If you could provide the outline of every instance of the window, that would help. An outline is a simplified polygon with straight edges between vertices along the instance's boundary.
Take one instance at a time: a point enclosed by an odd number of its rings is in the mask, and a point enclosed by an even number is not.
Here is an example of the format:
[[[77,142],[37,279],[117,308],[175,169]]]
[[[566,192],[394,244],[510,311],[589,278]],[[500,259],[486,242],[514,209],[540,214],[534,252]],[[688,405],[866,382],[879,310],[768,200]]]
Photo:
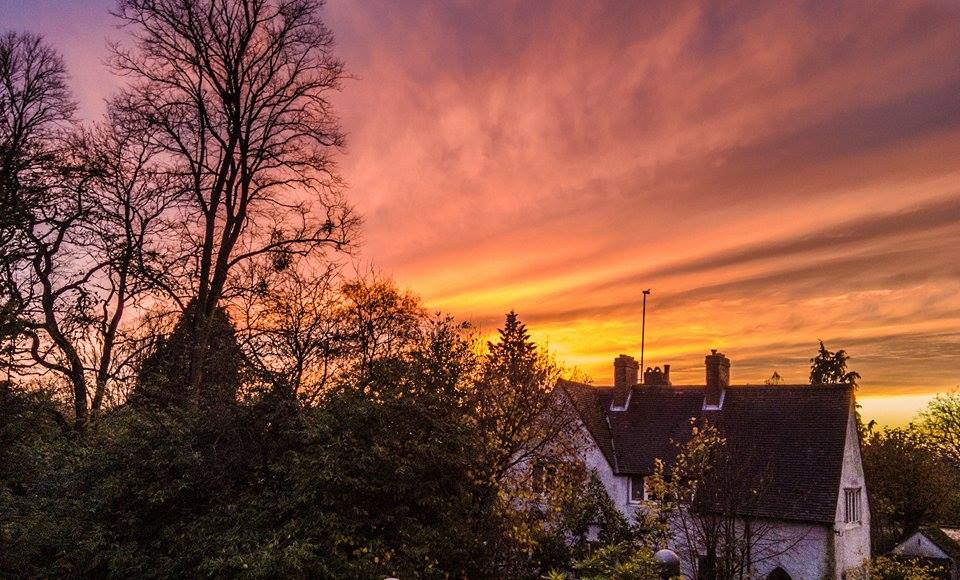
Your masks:
[[[639,503],[647,499],[645,488],[645,478],[642,476],[630,476],[630,503]]]
[[[861,488],[846,488],[844,496],[845,500],[845,523],[861,523]]]
[[[533,463],[531,470],[531,480],[533,492],[539,494],[544,492],[544,485],[545,481],[544,466],[541,462],[537,461]]]
[[[558,473],[558,468],[556,464],[541,460],[534,460],[531,465],[530,478],[531,476],[531,486],[534,493],[541,494],[546,493],[551,485],[556,481]]]

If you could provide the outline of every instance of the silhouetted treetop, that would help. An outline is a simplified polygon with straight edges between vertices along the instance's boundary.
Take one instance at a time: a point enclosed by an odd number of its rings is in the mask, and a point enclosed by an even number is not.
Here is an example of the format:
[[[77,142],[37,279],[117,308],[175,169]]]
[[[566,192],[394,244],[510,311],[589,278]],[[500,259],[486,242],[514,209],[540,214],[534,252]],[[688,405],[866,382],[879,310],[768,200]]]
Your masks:
[[[828,384],[848,384],[856,387],[861,376],[858,372],[846,370],[849,357],[844,349],[833,352],[829,351],[825,346],[823,341],[819,341],[819,352],[816,357],[811,359],[810,383],[815,385]]]

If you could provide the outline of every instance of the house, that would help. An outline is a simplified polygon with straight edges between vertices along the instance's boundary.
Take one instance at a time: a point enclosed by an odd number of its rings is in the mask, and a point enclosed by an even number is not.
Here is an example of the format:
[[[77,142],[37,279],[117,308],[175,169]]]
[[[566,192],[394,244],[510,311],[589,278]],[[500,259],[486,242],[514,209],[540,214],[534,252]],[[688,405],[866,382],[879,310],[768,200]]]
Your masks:
[[[944,576],[952,580],[960,580],[960,528],[926,527],[918,530],[894,548],[891,552],[894,556],[922,559],[943,569]]]
[[[691,420],[705,421],[715,426],[733,452],[742,455],[743,482],[757,481],[749,501],[738,505],[734,519],[748,532],[761,528],[770,535],[763,545],[757,541],[748,553],[750,577],[785,579],[844,578],[866,564],[870,557],[870,520],[855,415],[854,392],[850,385],[795,385],[759,386],[730,384],[730,360],[715,350],[705,357],[706,385],[672,386],[669,366],[645,370],[642,384],[639,380],[639,366],[633,358],[623,354],[614,361],[615,385],[601,388],[563,380],[558,386],[576,412],[578,426],[588,434],[584,460],[595,471],[618,509],[628,518],[634,518],[638,509],[657,509],[647,490],[648,479],[654,472],[655,458],[670,464],[676,457],[679,444],[690,438]],[[684,574],[694,579],[706,556],[691,544],[690,535],[671,529],[672,547],[681,556]]]

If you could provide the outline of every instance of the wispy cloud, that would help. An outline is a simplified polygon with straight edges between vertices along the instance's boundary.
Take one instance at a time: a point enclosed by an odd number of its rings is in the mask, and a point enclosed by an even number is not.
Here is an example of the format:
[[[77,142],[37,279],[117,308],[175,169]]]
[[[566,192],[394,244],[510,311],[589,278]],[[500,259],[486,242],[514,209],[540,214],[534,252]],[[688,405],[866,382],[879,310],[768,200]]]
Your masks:
[[[849,350],[864,377],[863,396],[930,393],[960,384],[957,329],[960,323],[960,75],[960,3],[933,0],[901,2],[711,2],[384,0],[328,0],[326,12],[348,67],[356,75],[337,100],[350,141],[341,165],[366,224],[364,256],[425,297],[427,302],[492,328],[509,308],[516,308],[561,357],[605,382],[613,356],[640,348],[639,289],[653,287],[647,340],[649,360],[674,363],[679,379],[699,381],[703,352],[718,345],[734,358],[734,377],[757,383],[774,370],[800,381],[818,338]],[[100,64],[106,35],[117,36],[105,15],[110,0],[23,6],[15,0],[0,0],[0,9],[15,27],[37,27],[65,50],[86,110],[94,111],[112,83]]]
[[[774,369],[800,381],[818,337],[851,350],[864,373],[864,394],[937,391],[960,383],[960,363],[948,353],[958,319],[960,280],[952,249],[960,242],[960,98],[960,6],[939,2],[885,3],[596,3],[555,2],[330,4],[348,61],[362,78],[343,95],[353,144],[344,168],[368,214],[368,254],[432,302],[492,328],[509,307],[520,310],[552,348],[602,381],[609,379],[612,356],[639,348],[639,289],[654,286],[648,342],[653,360],[674,362],[681,378],[697,380],[705,349],[722,345],[735,359],[735,376],[758,382]],[[891,344],[907,345],[917,355],[906,359]]]

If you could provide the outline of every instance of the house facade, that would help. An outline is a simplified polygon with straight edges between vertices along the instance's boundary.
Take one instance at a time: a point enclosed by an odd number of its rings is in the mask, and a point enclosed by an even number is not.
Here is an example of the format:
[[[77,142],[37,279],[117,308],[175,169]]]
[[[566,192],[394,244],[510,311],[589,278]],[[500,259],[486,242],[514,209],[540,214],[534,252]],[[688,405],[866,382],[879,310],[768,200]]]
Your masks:
[[[614,363],[615,385],[601,388],[564,380],[558,387],[575,410],[587,442],[584,460],[602,481],[611,499],[625,517],[632,520],[644,510],[656,509],[657,502],[650,497],[648,486],[657,459],[669,466],[675,459],[680,445],[689,439],[691,422],[707,422],[716,427],[743,473],[736,477],[750,497],[736,505],[732,519],[748,539],[747,564],[752,578],[841,579],[863,567],[870,559],[869,509],[856,427],[853,389],[848,385],[794,385],[758,386],[730,384],[730,360],[714,350],[705,360],[705,385],[673,386],[669,366],[646,370],[641,383],[639,366],[633,358],[622,354]],[[694,579],[705,565],[705,552],[687,530],[671,529],[672,547],[681,557],[683,573]]]

